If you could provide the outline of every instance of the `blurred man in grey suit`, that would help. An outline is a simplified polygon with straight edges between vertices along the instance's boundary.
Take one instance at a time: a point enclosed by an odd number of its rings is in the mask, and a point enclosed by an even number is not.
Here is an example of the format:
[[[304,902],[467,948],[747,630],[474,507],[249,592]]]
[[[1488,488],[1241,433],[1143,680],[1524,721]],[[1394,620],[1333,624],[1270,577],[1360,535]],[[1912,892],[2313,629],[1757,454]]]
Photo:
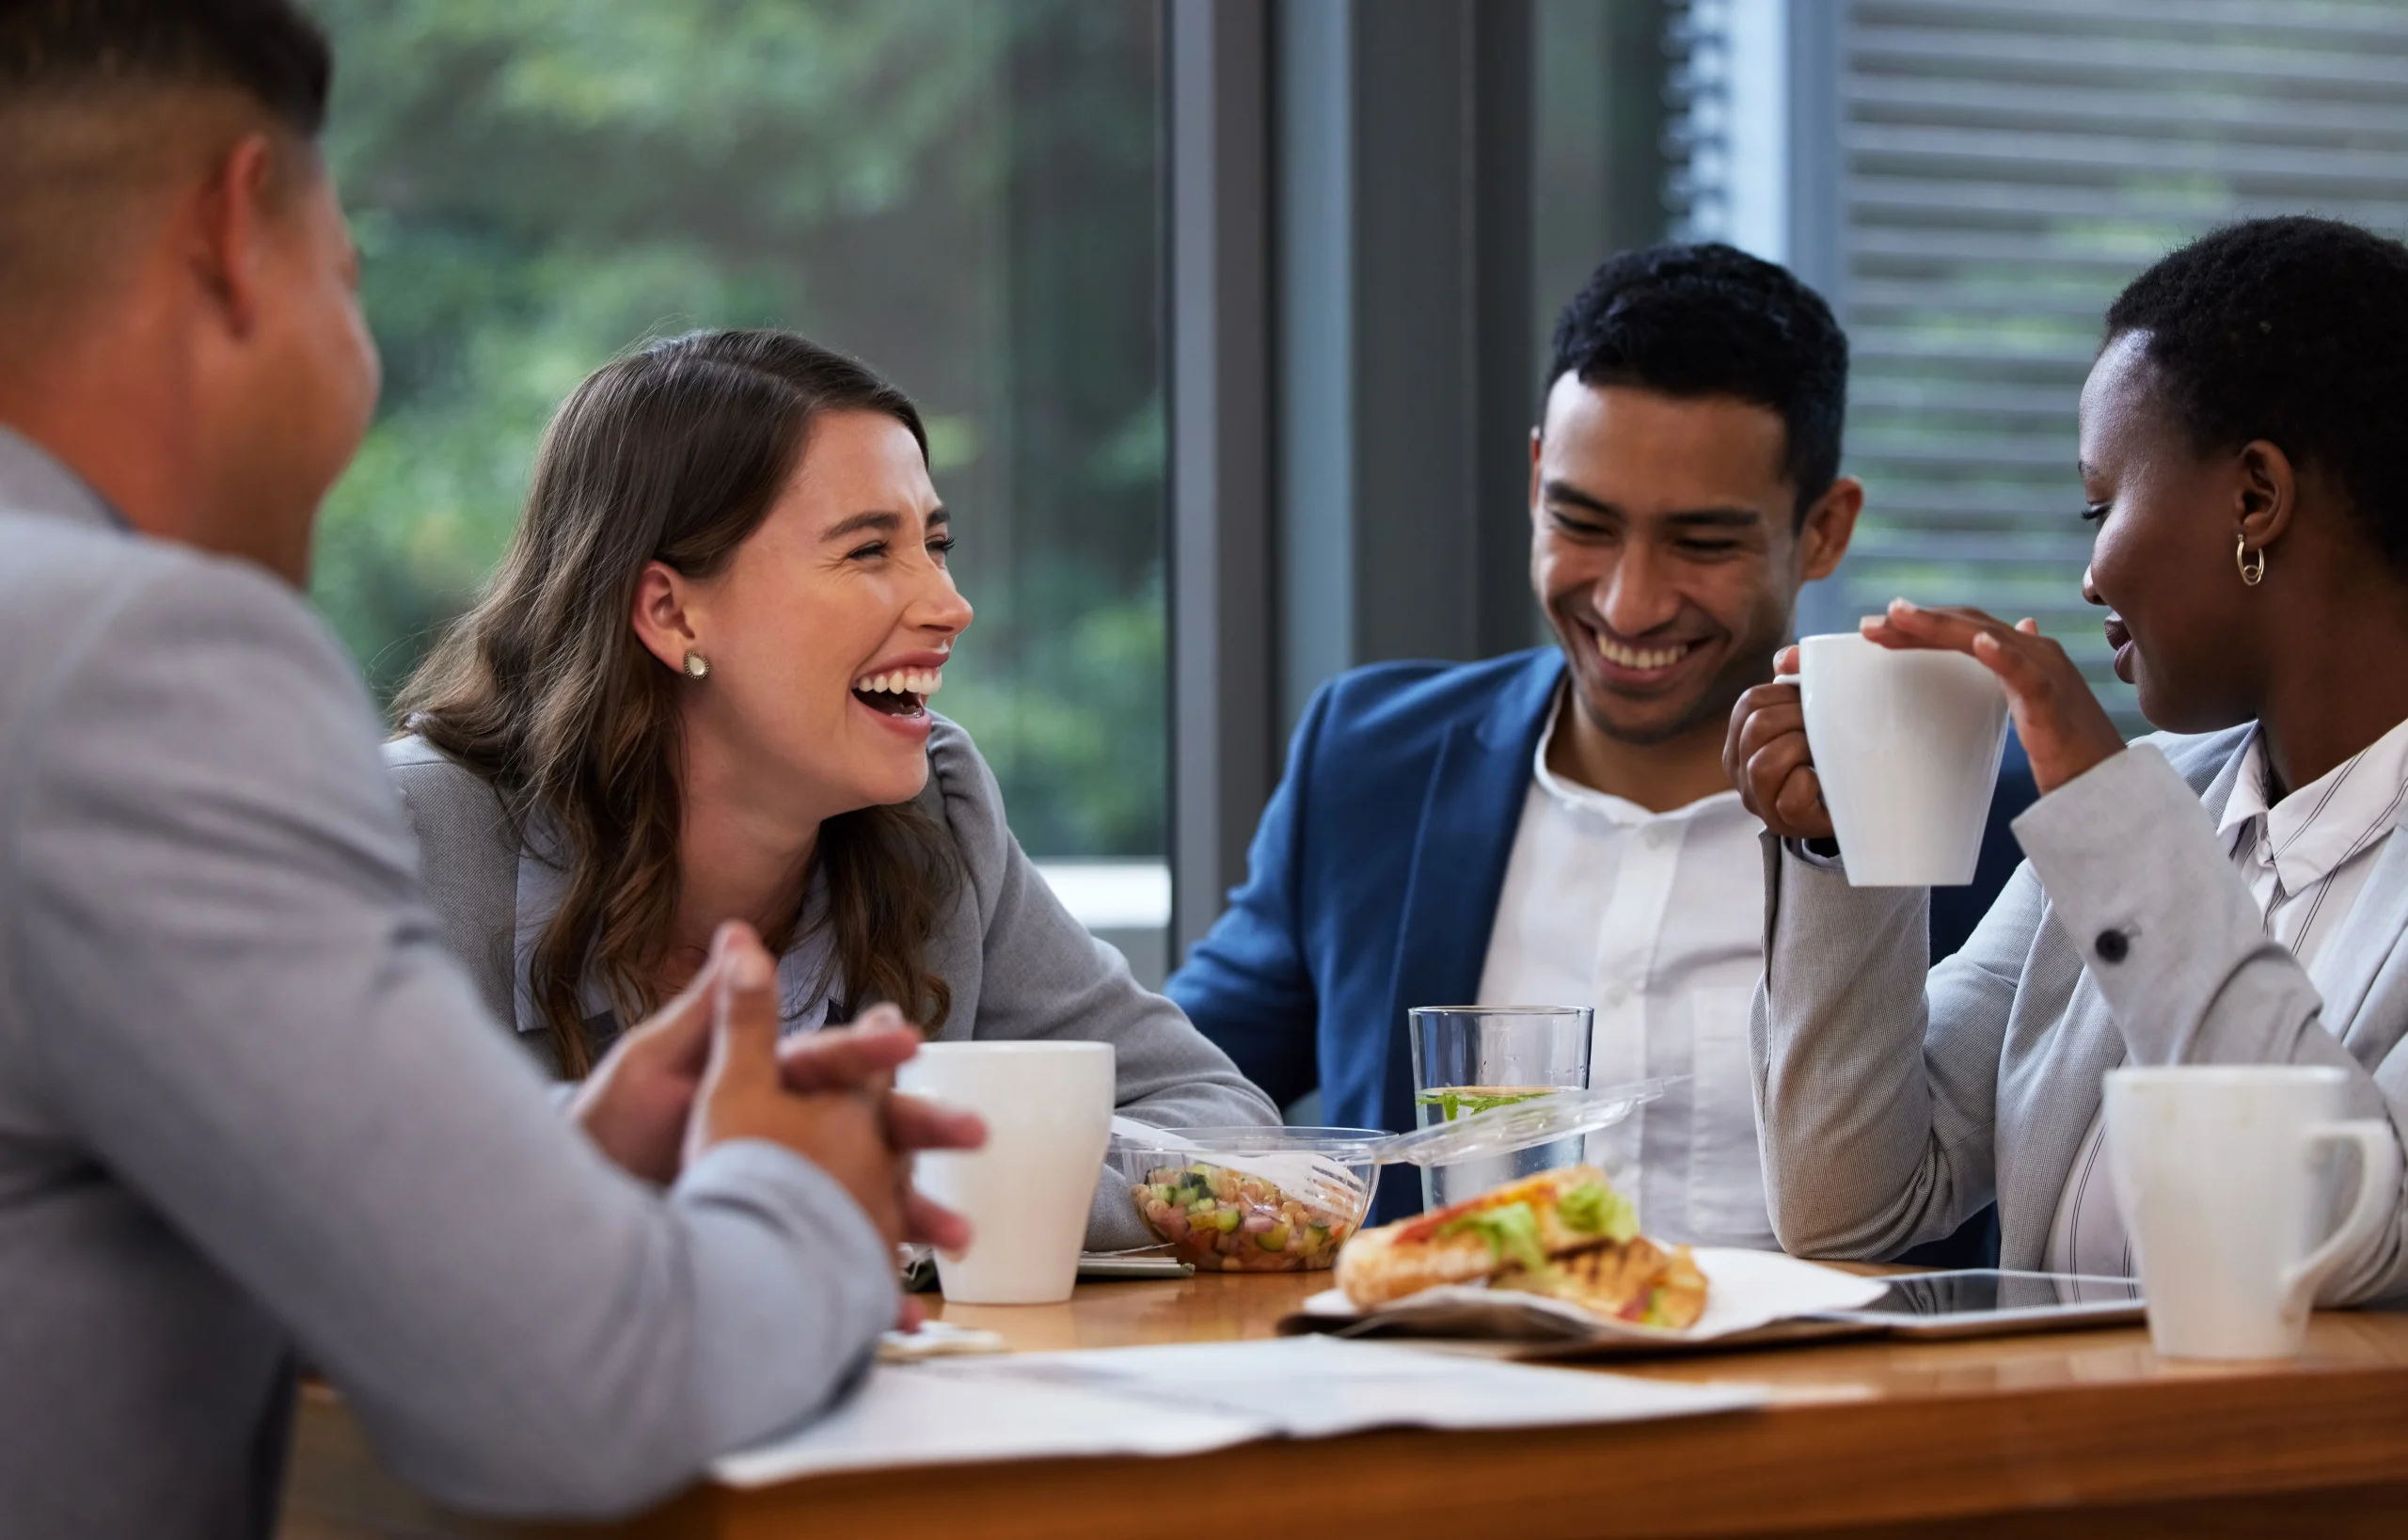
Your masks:
[[[563,1109],[484,1012],[418,895],[415,852],[376,759],[377,726],[349,665],[299,599],[315,508],[363,433],[377,384],[342,218],[315,146],[331,70],[323,40],[284,0],[8,0],[0,6],[0,1535],[225,1536],[271,1532],[297,1354],[347,1394],[390,1464],[445,1501],[504,1512],[624,1510],[691,1478],[712,1455],[795,1422],[823,1405],[895,1315],[892,1245],[908,1234],[958,1243],[962,1225],[909,1196],[909,1150],[975,1141],[977,1128],[879,1089],[911,1041],[899,1024],[828,1035],[779,1058],[767,953],[731,927],[696,988],[630,1037]]]

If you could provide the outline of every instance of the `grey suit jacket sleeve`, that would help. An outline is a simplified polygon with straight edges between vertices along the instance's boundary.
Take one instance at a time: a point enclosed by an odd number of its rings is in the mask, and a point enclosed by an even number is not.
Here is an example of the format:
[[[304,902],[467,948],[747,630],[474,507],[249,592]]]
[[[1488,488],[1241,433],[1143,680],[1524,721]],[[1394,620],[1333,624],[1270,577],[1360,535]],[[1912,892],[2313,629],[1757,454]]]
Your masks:
[[[1851,887],[1839,865],[1816,862],[1766,834],[1766,974],[1755,1002],[1752,1046],[1768,1205],[1776,1235],[1795,1255],[1877,1260],[1948,1234],[1993,1197],[1996,1075],[2019,978],[2044,901],[2029,865],[2019,869],[1964,948],[1928,973],[1927,892],[1921,889]]]
[[[663,1195],[618,1172],[558,1117],[536,1073],[490,1020],[417,893],[414,849],[374,755],[375,731],[348,664],[289,591],[233,564],[186,563],[128,589],[56,643],[56,688],[29,733],[6,746],[14,804],[0,806],[0,984],[16,992],[37,1105],[257,1298],[352,1401],[391,1465],[441,1500],[482,1510],[593,1513],[626,1509],[693,1477],[708,1458],[809,1415],[860,1361],[894,1310],[891,1258],[841,1187],[808,1163],[766,1144],[722,1147]]]
[[[946,723],[930,741],[935,787],[963,860],[967,888],[960,902],[975,911],[976,926],[952,926],[932,949],[931,964],[950,979],[977,978],[974,1012],[959,998],[945,1038],[1069,1039],[1109,1041],[1115,1047],[1119,1111],[1160,1127],[1277,1125],[1279,1111],[1170,1001],[1137,985],[1117,951],[1096,940],[1059,901],[1006,826],[1000,788],[965,734]],[[1107,1178],[1097,1191],[1087,1240],[1091,1249],[1115,1249],[1150,1243],[1124,1188]],[[963,950],[973,935],[981,954],[974,968],[944,954]]]
[[[2146,1065],[2190,1063],[2313,1064],[2339,1068],[2350,1075],[2349,1115],[2408,1127],[2408,1056],[2396,1049],[2369,1071],[2322,1023],[2322,998],[2290,951],[2266,935],[2260,913],[2191,790],[2156,748],[2137,745],[2066,785],[2017,818],[2015,829],[2055,905],[2057,919],[2114,1011],[2130,1062]],[[2325,1285],[2319,1297],[2325,1303],[2352,1303],[2393,1294],[2408,1283],[2408,1193],[2395,1192],[2390,1225]],[[2124,941],[2123,955],[2112,961],[2097,945],[2112,929]]]

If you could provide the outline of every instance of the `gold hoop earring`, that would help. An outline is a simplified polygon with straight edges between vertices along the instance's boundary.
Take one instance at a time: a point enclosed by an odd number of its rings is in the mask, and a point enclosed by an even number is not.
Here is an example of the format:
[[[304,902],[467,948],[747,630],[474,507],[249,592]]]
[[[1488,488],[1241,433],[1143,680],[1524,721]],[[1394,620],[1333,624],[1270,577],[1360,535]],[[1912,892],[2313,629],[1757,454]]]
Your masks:
[[[709,672],[709,665],[705,658],[697,651],[689,650],[684,654],[683,671],[689,678],[700,679],[706,677]]]
[[[2236,560],[2242,580],[2245,586],[2258,586],[2265,577],[2266,556],[2262,548],[2256,552],[2249,551],[2244,534],[2237,544]]]

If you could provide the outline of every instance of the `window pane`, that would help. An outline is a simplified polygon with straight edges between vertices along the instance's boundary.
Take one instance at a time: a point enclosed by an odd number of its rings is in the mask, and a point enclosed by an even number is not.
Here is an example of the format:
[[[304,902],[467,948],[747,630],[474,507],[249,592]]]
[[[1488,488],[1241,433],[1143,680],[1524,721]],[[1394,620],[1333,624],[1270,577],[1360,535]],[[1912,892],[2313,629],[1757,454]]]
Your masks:
[[[938,488],[957,516],[957,577],[977,610],[941,703],[971,730],[1003,783],[1016,834],[1038,856],[1156,856],[1164,847],[1163,439],[1157,320],[1156,18],[1148,0],[320,0],[341,61],[329,146],[366,259],[365,299],[388,371],[380,417],[321,529],[316,598],[385,694],[492,569],[515,519],[533,447],[550,409],[582,375],[640,339],[702,326],[780,324],[863,357],[911,393],[927,417]]]
[[[1536,0],[1533,10],[1533,302],[1541,364],[1550,356],[1553,322],[1601,262],[1616,251],[1660,242],[1667,236],[1666,183],[1672,168],[1665,154],[1665,8],[1661,0]]]

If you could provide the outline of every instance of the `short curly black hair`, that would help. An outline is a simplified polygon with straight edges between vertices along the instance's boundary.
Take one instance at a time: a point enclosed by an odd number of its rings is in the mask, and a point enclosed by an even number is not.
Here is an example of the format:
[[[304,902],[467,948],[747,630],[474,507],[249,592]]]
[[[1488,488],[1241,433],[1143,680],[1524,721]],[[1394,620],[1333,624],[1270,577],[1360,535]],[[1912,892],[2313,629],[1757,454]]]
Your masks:
[[[2167,405],[2199,453],[2213,453],[2262,439],[2277,445],[2296,465],[2316,467],[2338,486],[2366,536],[2394,567],[2408,572],[2408,246],[2348,223],[2310,215],[2251,219],[2226,226],[2162,258],[2127,286],[2106,313],[2105,342],[2143,333],[2145,356],[2159,371]]]
[[[1547,387],[1568,373],[1592,385],[1626,385],[1684,398],[1728,396],[1767,408],[1782,417],[1785,429],[1785,470],[1797,491],[1797,515],[1803,516],[1835,481],[1841,458],[1848,362],[1847,340],[1825,301],[1786,269],[1719,243],[1661,245],[1617,254],[1601,264],[1557,321]]]

